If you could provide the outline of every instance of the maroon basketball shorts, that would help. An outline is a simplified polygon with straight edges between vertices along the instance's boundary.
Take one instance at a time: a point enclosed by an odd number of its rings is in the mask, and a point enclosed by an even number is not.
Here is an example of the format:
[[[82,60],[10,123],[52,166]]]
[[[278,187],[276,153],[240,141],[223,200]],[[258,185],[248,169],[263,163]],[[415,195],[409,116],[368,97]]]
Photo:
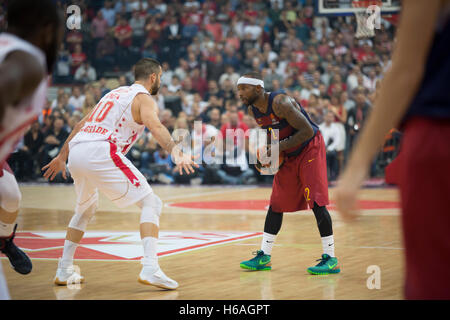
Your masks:
[[[320,206],[324,206],[329,204],[326,158],[326,151],[323,137],[319,131],[305,148],[298,156],[290,157],[286,157],[284,163],[274,177],[272,192],[270,202],[273,211],[278,212],[292,212],[302,210],[306,210],[313,207],[315,202]]]
[[[405,299],[450,299],[450,152],[450,120],[434,120],[416,117],[411,119],[406,124],[401,149],[398,158],[400,192],[401,196],[403,235],[406,259],[405,268]]]

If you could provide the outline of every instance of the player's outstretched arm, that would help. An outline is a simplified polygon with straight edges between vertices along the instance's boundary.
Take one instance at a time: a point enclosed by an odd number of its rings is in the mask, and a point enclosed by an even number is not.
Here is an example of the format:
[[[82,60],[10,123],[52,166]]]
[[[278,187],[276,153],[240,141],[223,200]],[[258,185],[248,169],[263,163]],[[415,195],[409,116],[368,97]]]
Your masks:
[[[139,107],[139,113],[141,122],[147,127],[160,145],[173,157],[174,161],[178,167],[179,172],[182,176],[183,170],[188,174],[193,173],[194,171],[193,166],[198,168],[198,164],[194,163],[192,157],[181,152],[167,129],[160,121],[158,115],[158,108],[155,102],[150,96],[143,94],[136,96],[135,100]]]
[[[288,149],[296,146],[308,140],[313,137],[314,133],[313,129],[305,117],[297,106],[296,102],[290,97],[286,95],[283,94],[276,96],[273,102],[273,110],[276,115],[280,118],[286,119],[289,124],[298,131],[288,139],[281,141],[279,145],[279,151],[281,152]]]
[[[43,175],[45,179],[53,180],[59,172],[62,172],[63,179],[67,179],[66,172],[65,167],[66,169],[66,163],[69,153],[69,143],[73,138],[83,127],[90,115],[90,113],[85,116],[82,120],[75,125],[72,131],[66,140],[63,146],[58,154],[51,162],[44,166],[41,170],[45,171]]]
[[[355,217],[355,209],[357,192],[367,175],[370,164],[375,155],[381,148],[386,134],[391,129],[397,126],[406,112],[410,103],[419,87],[424,73],[425,63],[433,37],[435,25],[440,8],[441,1],[409,0],[402,3],[402,12],[397,34],[397,42],[392,61],[392,65],[381,84],[380,91],[371,113],[350,157],[345,170],[339,179],[335,194],[337,208],[343,218],[352,221]]]
[[[0,65],[0,121],[2,120],[6,107],[11,106],[13,107],[17,105],[19,101],[31,95],[45,76],[45,70],[39,63],[36,58],[28,53],[21,51],[14,51],[8,55],[6,59]]]

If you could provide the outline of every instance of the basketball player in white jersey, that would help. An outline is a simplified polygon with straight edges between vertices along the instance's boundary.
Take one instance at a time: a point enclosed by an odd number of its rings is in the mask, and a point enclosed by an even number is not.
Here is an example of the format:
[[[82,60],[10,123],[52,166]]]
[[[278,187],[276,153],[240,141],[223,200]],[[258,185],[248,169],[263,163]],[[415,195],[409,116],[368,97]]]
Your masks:
[[[159,62],[153,59],[143,58],[134,66],[136,82],[132,85],[120,87],[110,92],[102,98],[91,112],[74,128],[57,157],[44,167],[44,177],[52,179],[61,171],[65,179],[65,165],[67,159],[70,172],[74,180],[77,202],[74,215],[69,224],[62,257],[59,262],[54,282],[59,285],[66,285],[73,282],[80,283],[85,279],[74,270],[73,263],[74,254],[90,220],[96,212],[99,190],[119,207],[124,207],[135,204],[141,208],[140,231],[144,249],[144,256],[141,260],[143,267],[138,279],[141,283],[169,289],[177,289],[178,283],[165,275],[159,267],[157,255],[157,243],[162,203],[159,197],[153,192],[146,179],[125,156],[132,146],[147,127],[161,146],[174,157],[174,161],[178,165],[180,174],[194,172],[193,166],[198,167],[188,155],[181,153],[165,126],[159,121],[157,104],[151,96],[158,92],[162,70]]]
[[[26,254],[15,245],[13,241],[17,226],[16,222],[21,196],[17,182],[7,164],[6,160],[30,125],[40,113],[46,100],[47,86],[47,81],[57,55],[57,49],[62,38],[62,16],[51,0],[16,0],[9,2],[7,9],[7,32],[0,34],[0,251],[8,257],[10,263],[14,270],[22,274],[29,274],[32,269],[32,263]],[[0,299],[8,299],[9,295],[0,262]]]

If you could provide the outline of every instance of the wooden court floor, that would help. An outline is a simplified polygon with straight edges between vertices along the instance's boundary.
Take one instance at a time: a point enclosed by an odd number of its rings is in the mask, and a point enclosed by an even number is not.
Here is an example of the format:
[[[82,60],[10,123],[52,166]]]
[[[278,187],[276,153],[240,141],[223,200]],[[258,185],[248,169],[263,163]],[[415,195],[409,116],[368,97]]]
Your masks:
[[[212,299],[216,300],[255,299],[297,300],[308,299],[402,299],[403,267],[403,248],[400,230],[399,210],[396,204],[399,195],[396,189],[364,189],[359,197],[366,207],[358,221],[350,225],[343,223],[331,207],[335,240],[336,253],[341,265],[341,274],[314,277],[306,272],[306,268],[315,264],[322,252],[320,238],[312,211],[285,214],[282,227],[272,253],[272,271],[253,272],[240,269],[238,262],[252,258],[252,252],[260,248],[261,236],[257,233],[262,231],[266,212],[265,205],[272,189],[259,187],[188,187],[156,186],[152,187],[165,204],[160,222],[161,232],[203,233],[212,237],[229,232],[238,234],[234,241],[213,241],[213,245],[198,246],[193,250],[180,249],[173,254],[160,256],[160,264],[165,273],[181,284],[177,291],[166,291],[137,283],[137,279],[141,266],[138,260],[94,259],[90,258],[74,260],[87,280],[83,285],[70,288],[54,286],[52,282],[57,266],[56,257],[46,257],[50,252],[61,251],[61,238],[58,243],[41,239],[35,240],[30,235],[65,231],[73,212],[75,201],[74,186],[21,185],[23,197],[18,221],[21,234],[16,240],[43,243],[33,251],[33,271],[25,277],[13,271],[4,257],[0,259],[7,279],[12,299]],[[101,231],[108,233],[127,232],[136,233],[139,229],[139,210],[135,206],[120,210],[101,195],[97,214],[88,227],[88,232]],[[372,274],[367,272],[370,265],[379,267],[380,288],[369,289],[367,283]],[[333,198],[333,189],[329,189],[331,198]],[[238,235],[253,235],[247,238]]]

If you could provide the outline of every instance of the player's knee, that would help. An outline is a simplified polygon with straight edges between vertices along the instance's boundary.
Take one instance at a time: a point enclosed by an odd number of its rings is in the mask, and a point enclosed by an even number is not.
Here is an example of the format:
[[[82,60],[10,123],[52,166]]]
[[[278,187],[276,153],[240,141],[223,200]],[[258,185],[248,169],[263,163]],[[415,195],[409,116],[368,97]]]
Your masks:
[[[0,205],[2,209],[8,212],[15,212],[19,210],[19,207],[22,196],[17,184],[12,184],[10,187],[6,188],[1,192],[0,197]]]
[[[89,201],[80,205],[76,204],[75,213],[70,222],[68,227],[75,229],[85,232],[88,224],[94,216],[98,206],[98,193],[96,193]]]
[[[152,193],[151,193],[148,195],[136,204],[142,209],[144,207],[152,207],[157,213],[160,216],[162,209],[162,205],[163,205],[161,200],[156,194]]]
[[[161,214],[162,210],[162,201],[158,196],[153,193],[151,193],[138,203],[138,205],[142,211],[140,221],[140,223],[152,223],[159,226],[159,218]]]

